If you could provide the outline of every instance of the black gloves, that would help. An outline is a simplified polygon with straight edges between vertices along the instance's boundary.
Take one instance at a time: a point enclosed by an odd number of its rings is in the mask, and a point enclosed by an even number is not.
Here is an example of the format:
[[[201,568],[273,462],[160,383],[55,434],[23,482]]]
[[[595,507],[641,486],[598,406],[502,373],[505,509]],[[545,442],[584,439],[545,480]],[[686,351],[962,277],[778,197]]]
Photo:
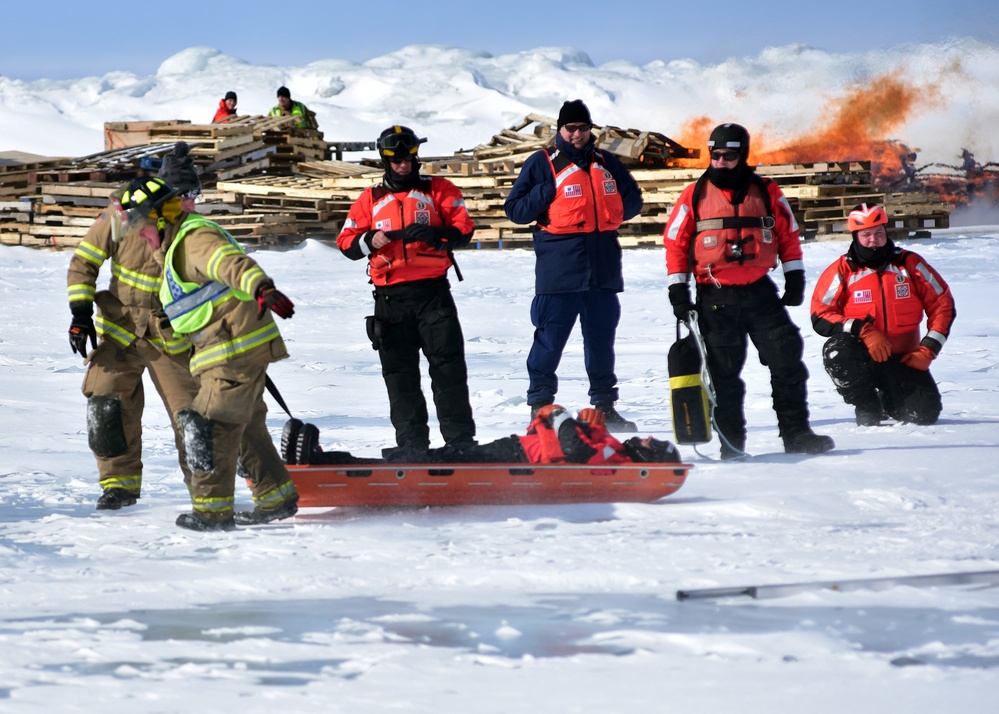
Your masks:
[[[294,315],[294,305],[289,298],[275,288],[273,282],[266,281],[257,288],[255,296],[258,304],[258,319],[262,319],[265,312],[268,308],[283,319],[288,319]]]
[[[73,316],[69,330],[69,340],[72,352],[80,355],[85,359],[87,355],[87,343],[88,337],[94,349],[97,345],[95,324],[93,318],[93,302],[78,302],[71,304],[70,308]]]
[[[689,288],[687,283],[676,283],[669,286],[668,291],[669,300],[673,308],[673,312],[676,318],[687,324],[689,317],[689,313],[696,309],[690,298]]]
[[[460,230],[452,226],[440,227],[433,227],[423,224],[416,223],[408,225],[405,229],[406,235],[404,239],[405,243],[422,242],[438,250],[445,250],[455,245],[461,236]]]
[[[785,275],[785,290],[780,302],[787,306],[799,306],[804,302],[805,279],[805,274],[804,270],[789,271]]]

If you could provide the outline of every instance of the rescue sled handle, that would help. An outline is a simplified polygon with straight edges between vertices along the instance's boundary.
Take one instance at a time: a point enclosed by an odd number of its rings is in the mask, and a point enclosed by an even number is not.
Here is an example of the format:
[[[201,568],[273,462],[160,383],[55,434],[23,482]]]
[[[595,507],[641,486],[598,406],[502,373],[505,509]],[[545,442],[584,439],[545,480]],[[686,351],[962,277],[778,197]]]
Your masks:
[[[681,590],[676,591],[676,600],[711,599],[730,597],[748,596],[754,599],[767,599],[784,597],[812,590],[826,589],[844,592],[860,590],[884,590],[899,586],[922,587],[947,586],[973,584],[999,584],[999,570],[966,572],[844,580],[804,582],[797,583]]]

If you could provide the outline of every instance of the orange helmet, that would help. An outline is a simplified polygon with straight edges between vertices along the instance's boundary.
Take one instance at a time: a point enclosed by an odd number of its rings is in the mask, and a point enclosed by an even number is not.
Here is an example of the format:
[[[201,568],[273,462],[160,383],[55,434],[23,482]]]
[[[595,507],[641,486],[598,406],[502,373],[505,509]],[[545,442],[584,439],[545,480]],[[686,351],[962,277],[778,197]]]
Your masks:
[[[847,221],[848,231],[853,232],[873,228],[879,225],[887,225],[888,219],[885,209],[881,206],[876,204],[869,205],[864,203],[858,205],[849,213]]]

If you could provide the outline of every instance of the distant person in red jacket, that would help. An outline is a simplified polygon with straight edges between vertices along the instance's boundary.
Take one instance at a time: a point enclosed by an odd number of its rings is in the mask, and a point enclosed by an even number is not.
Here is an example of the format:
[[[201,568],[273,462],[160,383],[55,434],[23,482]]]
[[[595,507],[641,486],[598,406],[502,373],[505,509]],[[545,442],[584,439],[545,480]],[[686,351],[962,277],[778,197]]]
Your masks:
[[[650,437],[636,437],[620,442],[607,431],[604,413],[594,408],[585,408],[574,420],[560,405],[546,405],[539,409],[524,435],[514,435],[458,451],[444,449],[430,450],[421,458],[410,463],[517,463],[550,464],[678,463],[682,460],[673,443]],[[288,464],[330,464],[401,463],[397,460],[359,458],[342,451],[325,452],[319,445],[319,431],[315,426],[292,419],[286,425],[282,441],[283,456]]]
[[[231,118],[236,116],[237,94],[233,91],[228,91],[219,103],[219,106],[211,123],[223,123],[228,122]]]
[[[942,408],[941,394],[928,369],[946,342],[956,313],[953,296],[946,282],[920,255],[897,247],[887,236],[888,217],[883,207],[875,204],[858,204],[848,216],[848,227],[854,238],[847,252],[823,272],[812,295],[811,318],[815,332],[829,338],[823,346],[823,363],[839,394],[855,408],[856,423],[863,426],[877,425],[885,418],[924,425],[936,423]],[[920,340],[920,327],[925,313],[928,333]]]

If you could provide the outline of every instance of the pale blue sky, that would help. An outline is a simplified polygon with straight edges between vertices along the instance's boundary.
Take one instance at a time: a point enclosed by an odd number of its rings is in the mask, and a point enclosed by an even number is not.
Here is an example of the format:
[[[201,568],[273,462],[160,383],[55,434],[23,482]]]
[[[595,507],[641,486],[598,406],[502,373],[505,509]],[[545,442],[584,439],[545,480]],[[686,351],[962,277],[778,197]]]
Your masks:
[[[958,36],[973,36],[992,44],[999,43],[999,3],[994,0],[901,0],[814,2],[807,0],[760,2],[724,0],[697,2],[586,0],[506,3],[475,0],[386,0],[342,2],[338,0],[161,2],[85,3],[75,0],[40,0],[19,12],[22,22],[8,16],[0,42],[0,75],[18,79],[67,78],[100,75],[117,69],[150,75],[167,57],[190,46],[209,46],[254,64],[296,66],[323,59],[341,58],[361,62],[411,44],[449,45],[499,55],[545,46],[571,47],[587,53],[596,65],[620,58],[641,64],[657,59],[691,58],[705,65],[733,56],[753,56],[766,47],[798,43],[833,52],[854,52],[914,42],[935,42]]]

